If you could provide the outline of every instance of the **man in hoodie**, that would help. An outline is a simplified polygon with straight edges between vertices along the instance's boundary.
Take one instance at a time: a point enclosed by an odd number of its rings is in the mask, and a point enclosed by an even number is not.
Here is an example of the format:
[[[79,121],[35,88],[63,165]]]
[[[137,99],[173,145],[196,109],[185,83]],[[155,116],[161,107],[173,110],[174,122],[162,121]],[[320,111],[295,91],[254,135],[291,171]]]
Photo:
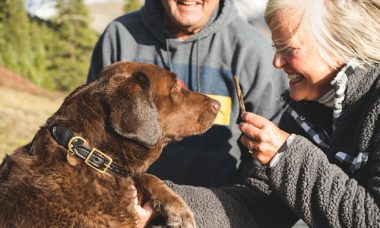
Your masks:
[[[240,132],[238,126],[240,114],[239,103],[233,84],[233,74],[239,77],[245,104],[247,111],[253,112],[263,116],[277,123],[282,110],[278,100],[281,94],[287,87],[287,81],[281,75],[281,71],[277,70],[272,66],[271,61],[273,50],[269,41],[239,16],[232,0],[146,0],[144,6],[138,11],[120,17],[111,22],[101,36],[94,49],[87,81],[91,82],[97,78],[100,71],[106,66],[114,62],[123,60],[156,64],[177,74],[181,84],[188,89],[209,95],[221,102],[221,110],[212,128],[203,135],[191,137],[167,146],[159,160],[147,171],[163,179],[170,180],[176,183],[200,186],[221,186],[237,183],[241,180],[242,172],[239,168],[245,161],[244,157],[249,157],[245,148],[239,142]],[[248,164],[252,159],[247,159]]]

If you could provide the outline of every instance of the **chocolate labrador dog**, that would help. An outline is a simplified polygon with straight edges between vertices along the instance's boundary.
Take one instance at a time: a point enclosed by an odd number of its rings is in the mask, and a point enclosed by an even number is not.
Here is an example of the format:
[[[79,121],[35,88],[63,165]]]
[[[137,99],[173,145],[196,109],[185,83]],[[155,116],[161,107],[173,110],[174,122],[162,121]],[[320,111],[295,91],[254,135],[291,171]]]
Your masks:
[[[79,87],[66,98],[57,112],[51,116],[35,135],[32,142],[18,149],[10,156],[6,157],[0,168],[0,227],[136,227],[136,213],[134,205],[134,185],[138,191],[138,198],[140,202],[151,200],[154,206],[163,216],[169,227],[195,227],[194,215],[184,201],[155,176],[144,173],[147,169],[159,156],[164,146],[169,142],[191,135],[203,133],[211,126],[220,108],[220,103],[204,95],[183,89],[177,84],[176,75],[155,65],[129,62],[118,62],[105,69],[99,80]]]

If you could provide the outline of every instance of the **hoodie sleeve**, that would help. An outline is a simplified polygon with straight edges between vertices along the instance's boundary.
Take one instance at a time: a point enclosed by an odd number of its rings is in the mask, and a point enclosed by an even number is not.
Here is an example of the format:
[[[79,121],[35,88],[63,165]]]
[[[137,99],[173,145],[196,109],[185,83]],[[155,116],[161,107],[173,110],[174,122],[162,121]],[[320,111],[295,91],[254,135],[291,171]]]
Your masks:
[[[282,71],[274,69],[271,65],[270,60],[261,59],[257,63],[256,71],[251,73],[250,75],[255,74],[253,76],[255,81],[251,83],[251,87],[246,89],[245,99],[247,107],[251,107],[251,111],[257,114],[264,116],[268,119],[277,124],[278,124],[283,111],[280,101],[281,94],[288,88],[287,82],[285,77]]]
[[[380,223],[380,212],[378,203],[380,199],[379,190],[379,154],[380,146],[377,146],[376,158],[370,169],[372,177],[369,182],[376,181],[377,185],[368,184],[367,189],[355,180],[349,177],[338,167],[330,163],[324,153],[317,147],[305,138],[301,136],[296,136],[293,142],[284,153],[280,161],[270,171],[268,176],[270,185],[274,195],[282,199],[284,203],[311,227],[379,227]],[[379,140],[380,135],[378,132],[377,139]]]
[[[118,60],[120,51],[120,40],[124,40],[124,34],[119,31],[120,27],[119,22],[115,21],[110,23],[97,42],[93,50],[89,70],[87,77],[87,83],[91,82],[95,80],[99,77],[99,73],[103,70],[103,68]]]
[[[92,55],[89,70],[87,77],[87,83],[91,82],[97,79],[99,74],[105,66],[110,64],[111,62],[110,58],[108,57],[107,56],[106,50],[104,50],[107,44],[108,40],[109,39],[105,38],[105,34],[103,33],[100,37],[95,46]]]
[[[269,39],[250,27],[247,31],[251,31],[250,33],[244,35],[244,40],[239,43],[236,59],[236,68],[234,73],[239,77],[243,93],[246,106],[248,110],[264,117],[278,124],[283,111],[280,100],[281,94],[289,88],[287,79],[283,71],[275,68],[272,64],[272,62],[274,55],[274,50]]]

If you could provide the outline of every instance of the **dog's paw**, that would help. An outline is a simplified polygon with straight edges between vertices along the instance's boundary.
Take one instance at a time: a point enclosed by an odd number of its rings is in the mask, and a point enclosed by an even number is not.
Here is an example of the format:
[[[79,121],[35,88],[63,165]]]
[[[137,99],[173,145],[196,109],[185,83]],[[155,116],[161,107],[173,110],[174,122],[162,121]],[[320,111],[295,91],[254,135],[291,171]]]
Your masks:
[[[158,210],[161,211],[162,215],[165,217],[167,226],[173,228],[194,228],[196,227],[196,223],[192,212],[188,206],[182,202],[178,202],[174,203],[171,203],[170,206],[166,204],[157,204],[153,206]]]
[[[148,194],[147,198],[151,201],[155,211],[159,212],[164,219],[168,227],[192,228],[196,227],[194,216],[190,208],[183,199],[167,186],[163,181],[156,177],[152,175],[148,174],[143,174],[139,176],[139,184]]]
[[[179,228],[179,227],[184,228],[195,228],[196,226],[195,220],[193,215],[191,211],[184,211],[181,213],[171,213],[167,214],[167,225],[168,227]]]

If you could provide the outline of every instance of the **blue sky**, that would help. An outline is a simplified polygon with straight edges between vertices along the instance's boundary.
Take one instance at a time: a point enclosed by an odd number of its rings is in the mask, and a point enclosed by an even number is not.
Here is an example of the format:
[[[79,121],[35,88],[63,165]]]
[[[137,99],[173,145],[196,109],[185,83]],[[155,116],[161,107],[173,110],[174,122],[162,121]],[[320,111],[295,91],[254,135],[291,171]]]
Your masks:
[[[25,6],[28,11],[31,15],[37,16],[41,18],[46,19],[56,14],[55,5],[55,0],[25,0]],[[102,3],[107,2],[107,0],[85,0],[85,4]]]

